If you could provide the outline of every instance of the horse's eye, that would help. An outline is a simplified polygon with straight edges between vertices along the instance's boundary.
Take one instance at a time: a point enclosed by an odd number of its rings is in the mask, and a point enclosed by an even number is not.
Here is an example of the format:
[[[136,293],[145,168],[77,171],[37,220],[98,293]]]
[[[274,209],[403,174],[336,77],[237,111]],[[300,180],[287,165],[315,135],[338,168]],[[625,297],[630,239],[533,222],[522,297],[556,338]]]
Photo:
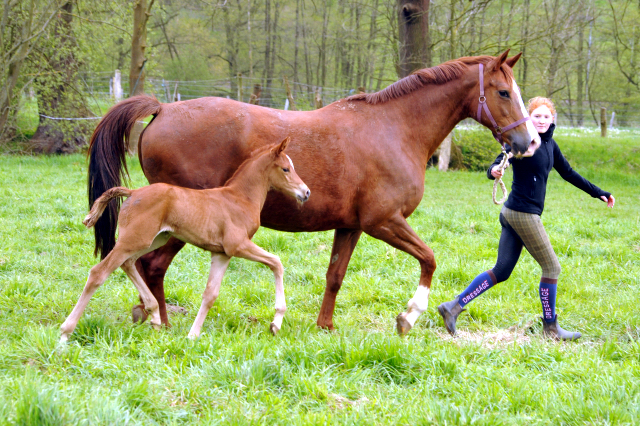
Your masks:
[[[509,97],[509,92],[504,90],[501,90],[498,92],[501,97],[506,98],[508,99]]]
[[[288,168],[283,168],[283,170],[282,168],[283,172],[287,173],[291,170]]]

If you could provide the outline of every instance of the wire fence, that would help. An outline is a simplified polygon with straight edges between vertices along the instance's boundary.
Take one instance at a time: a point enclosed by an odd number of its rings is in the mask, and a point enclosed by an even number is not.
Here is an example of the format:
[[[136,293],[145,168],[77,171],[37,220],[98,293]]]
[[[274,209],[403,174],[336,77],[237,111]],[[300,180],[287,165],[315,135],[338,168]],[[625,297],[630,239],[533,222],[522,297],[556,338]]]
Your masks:
[[[145,93],[153,95],[164,103],[210,96],[215,96],[250,102],[257,92],[257,84],[261,92],[254,101],[259,105],[279,109],[291,109],[288,92],[297,110],[311,110],[318,107],[318,100],[325,105],[364,90],[364,88],[336,88],[315,86],[293,81],[285,82],[285,78],[275,78],[269,79],[241,76],[233,78],[210,80],[186,81],[170,80],[155,76],[148,76],[145,80]],[[601,101],[584,102],[581,114],[575,101],[555,100],[559,113],[556,119],[557,125],[565,127],[600,127],[601,106],[606,108],[606,119],[608,128],[640,128],[640,109],[626,103]],[[90,96],[90,101],[95,102],[99,109],[113,105],[116,101],[114,94],[114,72],[99,72],[81,75],[82,82]],[[121,87],[123,93],[129,93],[129,80],[123,75]]]

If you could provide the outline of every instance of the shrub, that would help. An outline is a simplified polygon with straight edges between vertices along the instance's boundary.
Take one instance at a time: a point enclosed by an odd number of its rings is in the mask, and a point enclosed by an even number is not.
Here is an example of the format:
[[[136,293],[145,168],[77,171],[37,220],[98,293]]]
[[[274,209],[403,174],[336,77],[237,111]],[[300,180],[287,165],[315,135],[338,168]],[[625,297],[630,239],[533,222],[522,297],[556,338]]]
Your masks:
[[[485,129],[456,128],[454,132],[453,141],[460,150],[462,154],[462,168],[474,171],[486,171],[500,152],[500,147],[489,131]]]

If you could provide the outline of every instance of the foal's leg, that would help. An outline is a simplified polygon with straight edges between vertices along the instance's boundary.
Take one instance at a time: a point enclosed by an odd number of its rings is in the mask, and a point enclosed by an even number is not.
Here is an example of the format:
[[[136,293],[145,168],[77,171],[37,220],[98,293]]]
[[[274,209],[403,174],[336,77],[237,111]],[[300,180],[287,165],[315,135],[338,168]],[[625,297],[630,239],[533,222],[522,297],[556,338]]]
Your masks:
[[[326,275],[326,284],[324,296],[317,322],[317,325],[322,328],[332,329],[334,328],[332,320],[334,311],[337,294],[341,287],[351,256],[362,233],[361,230],[336,229],[334,235],[334,239],[329,268]]]
[[[136,267],[158,304],[160,317],[163,325],[170,327],[166,307],[164,288],[164,277],[169,266],[178,252],[184,247],[185,243],[173,237],[172,236],[165,245],[152,252],[140,257],[136,263]],[[141,319],[143,322],[146,318],[145,305],[137,305],[132,308],[132,312],[135,322]]]
[[[433,252],[418,236],[408,224],[403,216],[399,213],[383,222],[364,230],[370,235],[386,242],[392,246],[413,256],[419,261],[421,268],[420,281],[414,297],[408,302],[407,311],[397,315],[397,330],[400,335],[406,334],[413,326],[419,315],[427,309],[429,295],[433,274],[436,268],[436,264]]]
[[[145,283],[142,279],[135,266],[136,259],[132,257],[127,260],[120,266],[131,280],[138,291],[145,308],[150,311],[151,317],[151,325],[156,329],[160,329],[161,325],[161,322],[158,303],[153,295]]]
[[[224,253],[212,253],[210,272],[206,287],[202,297],[202,303],[199,311],[188,335],[189,338],[194,339],[200,335],[201,329],[208,312],[213,305],[219,294],[222,279],[231,258]]]
[[[69,335],[73,332],[84,310],[95,291],[101,286],[111,273],[124,263],[133,254],[122,251],[116,246],[102,261],[91,269],[90,273],[81,296],[71,313],[61,326],[61,335],[60,342],[65,343],[68,339]]]
[[[280,261],[279,257],[268,252],[258,246],[248,239],[247,241],[240,246],[234,254],[235,256],[262,263],[268,267],[273,271],[275,279],[275,316],[273,321],[270,325],[270,331],[274,336],[281,329],[283,318],[286,311],[286,304],[283,281],[284,269]]]

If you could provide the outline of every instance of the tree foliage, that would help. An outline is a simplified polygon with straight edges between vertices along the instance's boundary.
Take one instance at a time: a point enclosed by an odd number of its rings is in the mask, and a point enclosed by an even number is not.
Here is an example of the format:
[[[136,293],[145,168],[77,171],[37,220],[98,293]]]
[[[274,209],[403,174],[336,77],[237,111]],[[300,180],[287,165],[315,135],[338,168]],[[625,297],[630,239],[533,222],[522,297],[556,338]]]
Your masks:
[[[261,83],[261,104],[272,105],[269,101],[287,76],[299,107],[312,107],[315,97],[330,89],[378,91],[398,78],[402,51],[399,38],[398,1],[362,0],[157,0],[148,17],[145,73],[149,76],[175,82],[226,80],[229,85],[224,95],[249,101],[250,91],[236,85],[240,80],[250,85]],[[640,103],[640,65],[638,61],[640,2],[633,0],[444,0],[430,3],[428,10],[428,57],[433,65],[461,56],[485,54],[495,55],[507,48],[525,53],[517,67],[516,77],[525,97],[544,95],[555,98],[563,122],[579,125],[599,122],[599,106],[606,106],[616,111],[618,125],[638,125]],[[0,135],[4,141],[14,136],[15,116],[31,87],[36,93],[38,82],[44,82],[52,72],[49,50],[58,48],[73,55],[73,67],[64,67],[67,75],[72,68],[75,74],[63,81],[66,93],[76,93],[84,103],[84,113],[100,114],[104,108],[94,100],[83,76],[130,69],[134,13],[137,1],[89,0],[5,0],[0,32],[3,60],[0,66]],[[56,35],[57,22],[65,4],[72,4],[68,43]],[[220,94],[204,87],[192,96]],[[149,93],[161,95],[151,88],[144,88]],[[173,88],[166,88],[168,102]],[[46,104],[39,99],[38,108]]]

